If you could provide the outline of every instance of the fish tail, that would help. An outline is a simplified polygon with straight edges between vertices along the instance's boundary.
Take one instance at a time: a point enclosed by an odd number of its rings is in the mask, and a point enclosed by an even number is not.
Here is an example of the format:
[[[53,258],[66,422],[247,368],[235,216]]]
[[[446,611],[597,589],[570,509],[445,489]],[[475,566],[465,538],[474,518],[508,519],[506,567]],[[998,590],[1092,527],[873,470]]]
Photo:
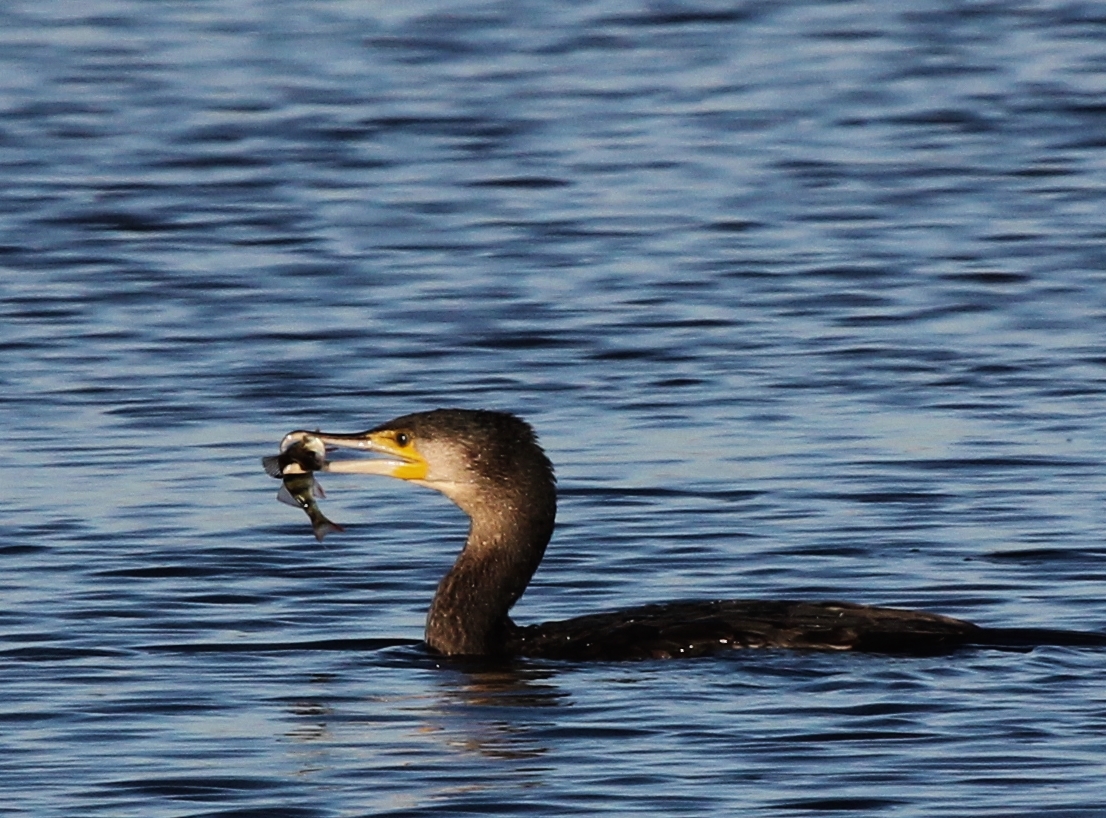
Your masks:
[[[344,527],[325,518],[312,521],[313,529],[316,539],[321,543],[327,534],[337,531],[345,531]]]

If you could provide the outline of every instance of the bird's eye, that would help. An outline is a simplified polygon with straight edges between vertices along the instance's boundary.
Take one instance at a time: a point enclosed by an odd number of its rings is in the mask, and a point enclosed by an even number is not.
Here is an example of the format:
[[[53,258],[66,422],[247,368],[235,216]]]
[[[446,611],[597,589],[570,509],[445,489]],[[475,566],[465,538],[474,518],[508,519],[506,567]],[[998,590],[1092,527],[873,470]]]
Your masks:
[[[401,432],[396,434],[395,439],[396,444],[401,447],[405,447],[409,444],[410,440],[410,436],[405,432]]]

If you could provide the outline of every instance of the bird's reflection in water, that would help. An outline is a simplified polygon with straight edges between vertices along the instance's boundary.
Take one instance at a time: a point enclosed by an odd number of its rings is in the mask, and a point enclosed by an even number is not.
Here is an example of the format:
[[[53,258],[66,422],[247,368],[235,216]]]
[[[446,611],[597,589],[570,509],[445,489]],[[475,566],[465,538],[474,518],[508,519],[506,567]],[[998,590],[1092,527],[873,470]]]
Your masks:
[[[331,706],[325,702],[309,700],[300,700],[289,703],[288,708],[290,714],[296,721],[295,726],[286,732],[285,736],[294,741],[303,743],[325,741],[329,736],[328,720],[333,714]]]
[[[535,739],[535,732],[544,729],[554,717],[548,710],[564,705],[568,694],[551,681],[557,672],[551,668],[478,659],[443,658],[415,648],[403,648],[376,666],[378,671],[401,666],[407,676],[419,670],[430,673],[422,678],[430,684],[412,691],[350,699],[348,695],[305,697],[286,704],[286,712],[295,724],[283,734],[298,747],[314,746],[310,761],[303,759],[305,774],[327,764],[317,753],[328,754],[335,747],[349,744],[386,753],[411,751],[413,742],[425,753],[427,739],[450,754],[460,751],[491,758],[516,760],[541,756],[547,749]],[[310,680],[319,692],[343,686],[342,675],[318,674]]]
[[[317,694],[286,703],[285,712],[294,724],[284,735],[298,775],[322,780],[358,760],[367,776],[387,771],[391,785],[375,793],[392,811],[403,812],[460,798],[485,798],[504,788],[504,778],[487,775],[490,766],[509,776],[509,791],[528,792],[545,784],[545,762],[533,763],[550,752],[542,737],[568,695],[552,682],[553,669],[476,660],[446,659],[412,647],[376,654],[369,670],[376,694],[354,693],[345,675],[320,674],[311,678]],[[391,670],[400,671],[401,678],[389,676]],[[389,692],[380,692],[382,682]]]
[[[439,732],[446,737],[451,747],[493,758],[512,759],[534,758],[548,751],[535,737],[534,727],[543,727],[554,715],[541,712],[562,706],[568,695],[549,680],[555,674],[549,669],[514,664],[451,660],[442,663],[436,685],[439,697],[437,706],[425,714],[429,717],[427,729]]]

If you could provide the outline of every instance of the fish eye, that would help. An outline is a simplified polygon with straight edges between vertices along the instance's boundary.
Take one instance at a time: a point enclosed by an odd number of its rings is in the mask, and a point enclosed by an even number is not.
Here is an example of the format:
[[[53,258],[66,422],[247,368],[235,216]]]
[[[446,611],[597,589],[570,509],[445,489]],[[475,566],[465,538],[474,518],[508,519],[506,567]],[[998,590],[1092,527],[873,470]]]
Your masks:
[[[405,447],[409,444],[410,440],[410,436],[405,432],[400,432],[395,435],[395,441],[397,445],[401,447]]]

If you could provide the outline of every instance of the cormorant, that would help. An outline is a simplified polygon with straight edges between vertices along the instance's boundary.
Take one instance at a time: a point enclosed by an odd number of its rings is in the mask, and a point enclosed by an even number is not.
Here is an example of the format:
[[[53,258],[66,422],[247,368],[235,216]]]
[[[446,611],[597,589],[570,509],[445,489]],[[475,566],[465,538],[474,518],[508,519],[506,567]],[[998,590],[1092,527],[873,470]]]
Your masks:
[[[835,602],[730,600],[668,602],[526,626],[514,625],[508,613],[524,591],[543,556],[554,527],[556,496],[554,470],[529,424],[512,414],[487,410],[441,409],[402,416],[359,434],[337,434],[297,431],[285,436],[282,452],[310,438],[331,447],[360,449],[382,457],[324,462],[321,468],[327,472],[387,475],[440,491],[468,515],[471,523],[466,545],[438,587],[427,616],[425,642],[432,650],[448,655],[608,660],[702,656],[740,648],[784,648],[865,651],[906,654],[933,654],[971,645],[1025,649],[1039,643],[1103,645],[1103,635],[1034,629],[994,629],[927,612]],[[318,469],[319,463],[306,463],[303,470]]]

